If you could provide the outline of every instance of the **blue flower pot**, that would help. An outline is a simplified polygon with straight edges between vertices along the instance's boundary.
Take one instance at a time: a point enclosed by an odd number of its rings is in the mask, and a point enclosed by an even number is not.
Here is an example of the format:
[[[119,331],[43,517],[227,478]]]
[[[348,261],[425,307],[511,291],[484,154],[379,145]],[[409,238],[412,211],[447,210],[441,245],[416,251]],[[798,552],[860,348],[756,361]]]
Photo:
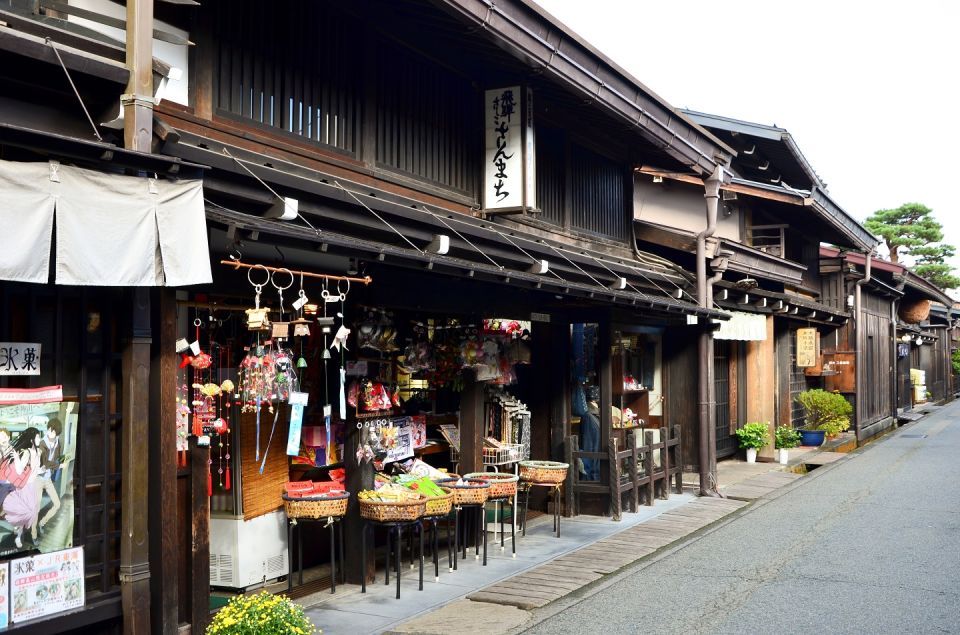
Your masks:
[[[821,430],[809,430],[799,429],[798,431],[801,437],[801,445],[819,447],[824,443],[825,435],[825,431]]]

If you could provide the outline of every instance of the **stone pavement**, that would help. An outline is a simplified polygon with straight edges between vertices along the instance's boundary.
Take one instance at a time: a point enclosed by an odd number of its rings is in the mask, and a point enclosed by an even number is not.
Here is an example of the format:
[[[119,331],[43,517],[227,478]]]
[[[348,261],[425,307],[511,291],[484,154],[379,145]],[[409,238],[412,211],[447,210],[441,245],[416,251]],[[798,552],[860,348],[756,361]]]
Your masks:
[[[606,518],[583,516],[563,520],[561,539],[553,535],[550,515],[531,521],[527,537],[519,537],[517,558],[510,558],[510,546],[503,552],[491,542],[490,566],[484,568],[469,558],[455,574],[443,570],[439,579],[425,584],[424,592],[417,591],[414,571],[405,571],[402,600],[393,599],[394,587],[376,583],[368,587],[369,594],[362,596],[348,585],[334,595],[324,594],[301,600],[316,625],[328,635],[339,633],[419,633],[427,635],[495,634],[517,632],[531,617],[531,611],[599,583],[604,578],[686,539],[748,506],[752,502],[791,484],[808,471],[847,458],[845,453],[830,451],[834,448],[848,449],[849,438],[841,438],[821,448],[799,448],[792,450],[789,465],[728,460],[718,463],[718,490],[722,497],[697,497],[694,492],[671,496],[668,501],[657,500],[653,507],[641,507],[636,514],[625,512],[619,524]],[[684,475],[687,485],[696,484],[696,475]]]

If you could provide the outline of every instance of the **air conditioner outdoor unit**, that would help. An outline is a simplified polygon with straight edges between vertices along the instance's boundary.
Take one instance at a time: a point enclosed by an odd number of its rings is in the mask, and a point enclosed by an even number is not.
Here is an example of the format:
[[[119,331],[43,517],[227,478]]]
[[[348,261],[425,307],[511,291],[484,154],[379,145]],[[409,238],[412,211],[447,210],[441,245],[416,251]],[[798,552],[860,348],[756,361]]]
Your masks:
[[[247,521],[237,517],[210,517],[210,584],[214,587],[243,590],[272,581],[289,573],[286,517],[282,509]]]

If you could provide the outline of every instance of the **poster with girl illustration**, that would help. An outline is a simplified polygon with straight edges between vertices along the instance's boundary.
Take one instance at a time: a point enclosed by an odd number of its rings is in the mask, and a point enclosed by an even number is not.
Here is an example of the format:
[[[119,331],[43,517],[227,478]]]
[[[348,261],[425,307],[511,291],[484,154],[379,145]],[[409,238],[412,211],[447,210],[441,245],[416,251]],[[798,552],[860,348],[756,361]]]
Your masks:
[[[62,402],[62,391],[58,385],[39,389],[0,389],[0,556],[35,550],[48,553],[72,546],[74,513],[73,484],[74,462],[77,444],[77,425],[76,402]]]

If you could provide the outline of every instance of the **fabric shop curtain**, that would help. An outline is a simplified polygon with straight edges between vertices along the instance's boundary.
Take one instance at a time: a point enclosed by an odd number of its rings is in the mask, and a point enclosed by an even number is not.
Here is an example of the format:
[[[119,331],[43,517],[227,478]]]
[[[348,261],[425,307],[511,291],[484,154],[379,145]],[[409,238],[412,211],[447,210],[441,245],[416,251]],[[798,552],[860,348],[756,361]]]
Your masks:
[[[169,181],[145,177],[132,177],[61,165],[57,162],[35,163],[0,161],[0,279],[44,284],[48,282],[52,236],[56,224],[55,283],[69,285],[116,286],[182,286],[212,282],[201,181],[194,180]]]

